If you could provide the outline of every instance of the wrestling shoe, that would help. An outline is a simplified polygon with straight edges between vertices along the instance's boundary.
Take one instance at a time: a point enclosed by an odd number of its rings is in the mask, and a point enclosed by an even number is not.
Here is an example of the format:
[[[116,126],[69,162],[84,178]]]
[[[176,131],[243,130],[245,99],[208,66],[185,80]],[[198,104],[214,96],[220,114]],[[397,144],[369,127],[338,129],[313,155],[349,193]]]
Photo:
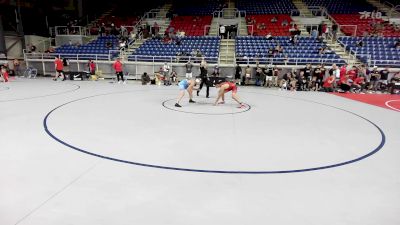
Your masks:
[[[189,103],[197,103],[191,99],[190,98]]]
[[[175,107],[183,107],[177,103],[176,102]]]
[[[241,102],[240,106],[236,107],[239,108],[245,108],[247,106],[245,105],[242,103]]]

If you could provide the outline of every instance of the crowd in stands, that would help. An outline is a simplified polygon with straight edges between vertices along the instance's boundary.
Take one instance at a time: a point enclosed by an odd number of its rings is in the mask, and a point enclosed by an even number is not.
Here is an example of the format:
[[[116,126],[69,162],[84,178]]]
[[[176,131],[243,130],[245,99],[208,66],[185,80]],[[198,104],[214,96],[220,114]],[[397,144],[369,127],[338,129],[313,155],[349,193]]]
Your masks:
[[[324,64],[320,64],[315,66],[308,64],[302,69],[298,70],[294,69],[282,75],[282,69],[277,66],[272,66],[268,64],[262,66],[259,64],[252,68],[249,65],[244,68],[244,73],[242,73],[242,69],[237,63],[235,77],[238,83],[245,85],[255,84],[256,86],[277,87],[281,90],[300,91],[317,91],[350,93],[359,93],[363,94],[368,93],[391,93],[395,83],[399,83],[400,79],[400,72],[394,73],[389,71],[389,66],[379,71],[376,66],[370,69],[363,65],[349,67],[346,63],[340,67],[334,63],[330,69],[326,68]]]

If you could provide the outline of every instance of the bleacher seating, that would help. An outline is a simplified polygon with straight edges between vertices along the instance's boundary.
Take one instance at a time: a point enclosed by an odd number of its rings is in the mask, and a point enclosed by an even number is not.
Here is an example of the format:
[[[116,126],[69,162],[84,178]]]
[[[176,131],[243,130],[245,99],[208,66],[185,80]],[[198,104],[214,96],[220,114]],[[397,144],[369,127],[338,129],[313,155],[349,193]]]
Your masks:
[[[118,38],[114,36],[102,36],[104,37],[99,37],[95,40],[87,44],[79,46],[64,45],[56,49],[54,53],[60,54],[64,58],[72,58],[76,59],[76,54],[80,54],[80,59],[96,59],[96,54],[98,59],[108,59],[108,55],[110,54],[109,50],[116,50],[119,48],[118,43]],[[117,52],[112,52],[110,56],[114,57],[119,54]],[[111,49],[106,46],[107,42],[110,42],[112,45]]]
[[[204,35],[204,27],[211,24],[212,16],[177,16],[171,21],[170,25],[167,30],[171,27],[173,27],[175,31],[184,31],[186,36],[200,36]]]
[[[173,5],[174,5],[174,13],[178,15],[179,16],[203,16],[212,15],[213,12],[221,9],[222,7],[222,3],[215,0],[198,0],[184,1],[176,0]]]
[[[249,22],[253,20],[254,18],[255,24],[253,24],[253,35],[256,36],[264,36],[270,33],[274,36],[288,36],[290,35],[289,28],[291,27],[290,24],[292,21],[291,17],[288,15],[284,15],[280,14],[278,15],[275,14],[271,15],[250,15],[246,16],[246,20],[248,25],[252,25]],[[289,24],[286,26],[282,26],[282,21],[284,21],[285,19],[288,23]],[[273,17],[277,18],[277,22],[273,23],[272,24],[271,20]],[[251,34],[252,27],[248,26],[248,33]],[[262,24],[266,25],[265,26],[265,29],[261,29],[261,27],[258,27]]]
[[[326,8],[330,14],[356,14],[359,12],[367,11],[370,12],[374,10],[374,6],[373,6],[365,1],[367,0],[337,0],[333,1],[329,0],[304,0],[307,5],[310,6],[321,6]]]
[[[371,59],[371,65],[383,66],[400,67],[400,49],[397,49],[393,46],[398,38],[390,37],[364,37],[366,38],[358,37],[340,37],[338,41],[342,42],[345,47],[346,45],[346,50],[350,50],[355,53],[358,58],[365,63],[368,63]],[[362,39],[364,43],[362,47],[356,47],[356,42]]]
[[[207,61],[212,62],[217,62],[219,53],[220,38],[218,37],[204,36],[200,37],[192,36],[181,38],[181,45],[176,45],[175,43],[167,44],[163,43],[161,40],[153,39],[148,40],[141,45],[136,51],[136,52],[129,56],[128,60],[149,61],[153,61],[153,59],[147,56],[156,56],[154,61],[164,61],[173,57],[177,56],[177,53],[183,53],[183,55],[191,54],[195,50],[199,49],[204,57],[208,58],[212,57],[213,59]]]
[[[240,10],[244,10],[248,14],[287,14],[289,15],[293,9],[296,9],[295,5],[293,4],[291,0],[282,0],[278,1],[274,0],[237,0],[236,3],[236,7]]]
[[[370,19],[372,18],[364,19],[360,19],[360,15],[356,14],[332,14],[333,18],[341,25],[357,25],[357,30],[356,35],[359,36],[363,36],[365,32],[369,33],[373,32],[373,23],[381,23],[384,21],[381,19]],[[395,31],[393,26],[388,24],[386,24],[382,30],[382,35],[388,37],[400,37],[400,31]],[[341,29],[344,34],[349,35],[353,35],[355,28],[346,26]]]
[[[317,40],[310,37],[299,37],[299,44],[294,46],[289,41],[289,37],[277,37],[273,40],[268,40],[264,37],[255,37],[247,36],[245,37],[240,37],[236,38],[236,55],[237,59],[245,61],[247,57],[250,63],[256,63],[256,58],[259,58],[260,63],[283,63],[286,56],[288,60],[288,64],[294,64],[297,62],[298,64],[315,63],[320,63],[331,64],[336,63],[341,64],[345,62],[338,55],[333,52],[328,54],[319,54],[319,48],[325,45],[317,41]],[[268,52],[269,48],[275,48],[279,44],[284,48],[283,52],[273,57],[269,57]],[[298,60],[294,59],[296,58],[301,58]]]

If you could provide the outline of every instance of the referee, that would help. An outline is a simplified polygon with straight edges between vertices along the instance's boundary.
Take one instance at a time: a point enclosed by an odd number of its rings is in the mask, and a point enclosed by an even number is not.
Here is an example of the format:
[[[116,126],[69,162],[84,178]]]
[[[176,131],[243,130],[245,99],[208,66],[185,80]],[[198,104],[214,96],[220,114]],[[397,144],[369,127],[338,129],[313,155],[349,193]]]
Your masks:
[[[207,81],[208,77],[207,79],[207,69],[205,65],[203,64],[201,64],[200,67],[200,77],[201,81],[199,89],[197,91],[197,96],[199,96],[199,93],[205,83],[206,86],[206,98],[209,98],[209,83]]]

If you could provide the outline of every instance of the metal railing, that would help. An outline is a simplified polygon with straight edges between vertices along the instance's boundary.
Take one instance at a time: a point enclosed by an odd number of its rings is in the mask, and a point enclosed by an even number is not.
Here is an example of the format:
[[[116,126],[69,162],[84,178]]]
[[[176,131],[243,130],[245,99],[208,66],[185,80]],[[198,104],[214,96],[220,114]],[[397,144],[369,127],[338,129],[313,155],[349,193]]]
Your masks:
[[[358,26],[356,25],[339,25],[339,29],[342,30],[343,33],[342,27],[343,28],[344,27],[354,27],[354,31],[352,35],[352,36],[356,37],[357,36],[357,32]]]
[[[65,26],[55,26],[54,28],[54,32],[55,36],[60,35],[75,35],[88,36],[90,33],[88,28],[87,27],[77,26],[69,26],[71,27]]]
[[[225,18],[233,19],[237,18],[240,19],[242,17],[246,18],[246,12],[244,11],[240,11],[239,9],[235,8],[223,8],[225,9],[214,11],[213,13],[213,17],[216,18]],[[226,18],[225,16],[226,12],[228,15]],[[232,15],[232,16],[230,15],[231,13]]]
[[[326,17],[328,14],[327,9],[325,7],[317,6],[309,6],[308,8],[312,14],[312,15],[317,16],[321,16]]]
[[[62,58],[67,58],[71,60],[78,60],[78,61],[91,59],[94,60],[112,60],[120,55],[120,50],[110,50],[108,54],[95,54],[89,53],[81,54],[61,53],[27,53],[25,49],[24,52],[24,57],[26,61],[32,61],[44,60],[53,59],[58,56]]]
[[[290,16],[301,16],[301,14],[300,10],[296,9],[292,9],[290,13]]]
[[[186,56],[158,56],[138,55],[132,55],[128,56],[128,61],[133,62],[150,62],[155,63],[159,62],[176,63],[185,63],[188,61],[199,63],[203,58],[209,63],[215,64],[218,63],[218,57],[206,57]]]
[[[349,62],[344,59],[340,58],[310,58],[292,57],[288,58],[264,57],[256,58],[258,57],[236,57],[236,63],[243,64],[263,64],[292,65],[296,66],[298,65],[302,65],[310,63],[314,63],[327,64],[327,65],[337,63],[335,64],[340,64],[344,62],[348,63]]]
[[[254,25],[250,24],[252,25],[246,25],[247,32],[249,29],[247,28],[251,28],[250,31],[251,29],[250,35],[253,36],[254,32]]]

